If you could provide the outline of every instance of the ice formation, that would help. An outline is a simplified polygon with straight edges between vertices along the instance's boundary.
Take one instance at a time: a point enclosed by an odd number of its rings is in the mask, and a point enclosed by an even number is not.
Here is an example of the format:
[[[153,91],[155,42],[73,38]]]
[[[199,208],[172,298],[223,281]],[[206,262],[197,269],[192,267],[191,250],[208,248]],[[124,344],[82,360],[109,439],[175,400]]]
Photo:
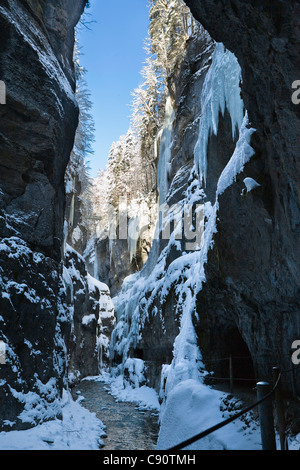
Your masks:
[[[235,141],[238,128],[240,130],[244,115],[244,105],[240,95],[241,69],[234,54],[227,50],[222,43],[217,43],[212,58],[212,64],[206,76],[202,91],[201,102],[201,110],[199,136],[195,148],[195,162],[201,180],[205,185],[207,170],[207,149],[209,138],[212,134],[217,136],[220,112],[224,115],[226,107],[230,115],[232,124],[232,136]]]
[[[161,133],[160,142],[160,149],[158,166],[157,171],[157,181],[159,193],[159,205],[163,204],[166,200],[166,198],[169,188],[168,176],[170,167],[171,155],[172,135],[173,123],[175,116],[174,110],[172,105],[172,101],[170,96],[167,97],[165,112],[165,119],[163,129]]]
[[[248,177],[243,180],[245,181],[243,181],[246,187],[247,192],[251,192],[254,189],[261,186],[252,178]]]

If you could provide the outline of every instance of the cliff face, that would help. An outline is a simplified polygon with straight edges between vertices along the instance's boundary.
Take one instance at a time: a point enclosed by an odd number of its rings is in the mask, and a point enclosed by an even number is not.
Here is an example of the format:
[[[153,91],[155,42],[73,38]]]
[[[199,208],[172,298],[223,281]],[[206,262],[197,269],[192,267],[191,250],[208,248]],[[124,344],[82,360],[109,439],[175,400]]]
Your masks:
[[[173,230],[176,223],[170,222],[170,236],[163,238],[161,228],[157,226],[149,257],[142,270],[128,277],[114,299],[117,324],[112,336],[112,353],[114,363],[126,365],[127,358],[136,358],[145,362],[145,375],[148,385],[163,393],[161,387],[164,381],[164,371],[172,363],[174,356],[174,344],[181,328],[181,318],[187,301],[184,284],[189,276],[186,272],[186,267],[192,263],[193,253],[188,254],[185,239],[175,239]],[[189,202],[189,192],[194,194],[194,201],[203,204],[203,196],[193,170],[194,164],[194,150],[199,132],[199,120],[201,113],[201,92],[211,61],[214,45],[207,33],[189,40],[184,60],[178,65],[169,84],[170,94],[166,108],[166,117],[164,126],[159,133],[158,143],[161,150],[159,156],[161,172],[157,185],[161,196],[161,189],[168,188],[165,202],[161,199],[161,209],[165,203],[170,207],[183,208],[184,204]],[[231,135],[230,121],[223,138],[229,148],[234,148]],[[164,150],[170,151],[170,160],[163,171]],[[166,147],[167,135],[171,128],[170,148]],[[170,103],[175,114],[170,126]],[[190,276],[191,284],[194,276]],[[174,218],[170,215],[170,220]]]
[[[67,246],[66,251],[64,271],[64,280],[66,288],[66,300],[65,311],[69,310],[72,326],[69,336],[68,345],[69,358],[68,365],[68,383],[72,386],[86,376],[97,376],[100,370],[109,366],[109,343],[110,337],[114,324],[114,311],[110,296],[110,293],[106,285],[96,280],[87,273],[84,259],[71,247]]]
[[[244,359],[234,364],[236,377],[272,380],[272,366],[278,364],[284,369],[291,369],[290,350],[292,342],[300,336],[299,307],[300,268],[299,233],[300,228],[299,171],[297,132],[299,125],[299,108],[292,103],[292,84],[299,74],[299,1],[283,7],[283,2],[227,2],[186,0],[193,13],[217,42],[216,46],[202,38],[189,40],[185,58],[168,83],[175,116],[172,127],[166,203],[171,204],[202,204],[204,234],[200,248],[193,253],[186,249],[184,239],[175,238],[174,222],[170,239],[154,241],[148,260],[142,271],[126,280],[121,291],[115,299],[117,325],[113,335],[112,349],[116,362],[123,363],[129,356],[144,360],[148,384],[155,387],[163,397],[185,379],[199,377],[205,368],[222,377],[228,376],[228,365],[214,360],[234,355]],[[291,374],[283,374],[284,390],[292,392]]]
[[[66,363],[66,340],[70,332],[70,324],[62,305],[64,293],[61,262],[63,241],[64,195],[64,174],[73,144],[78,118],[78,110],[74,95],[75,86],[73,64],[74,28],[84,8],[85,0],[48,0],[34,1],[3,0],[0,7],[0,78],[5,82],[7,94],[6,105],[0,106],[0,313],[0,338],[6,345],[6,364],[0,367],[0,429],[28,427],[42,419],[48,419],[60,413],[58,401],[64,384]],[[37,415],[26,414],[29,398],[36,404]],[[40,407],[45,411],[39,415]]]
[[[299,237],[300,233],[299,140],[297,136],[299,126],[300,108],[291,102],[292,84],[300,75],[299,44],[300,2],[264,1],[251,2],[235,0],[229,2],[186,0],[196,19],[200,21],[215,40],[221,42],[236,55],[242,70],[242,95],[251,125],[257,131],[252,135],[251,144],[256,154],[247,165],[244,173],[239,176],[236,184],[227,189],[220,199],[218,230],[214,240],[215,246],[209,257],[206,269],[207,280],[198,298],[198,312],[201,320],[198,332],[202,349],[208,359],[216,356],[213,345],[218,343],[225,354],[229,352],[232,344],[230,329],[224,330],[228,318],[234,320],[250,351],[258,377],[270,378],[270,364],[280,363],[285,369],[290,367],[289,352],[292,342],[300,336],[299,312],[300,262]],[[253,178],[261,185],[241,200],[240,196],[245,176]],[[211,341],[205,340],[203,333],[206,327],[212,333]],[[208,159],[213,162],[213,150],[211,146]],[[285,375],[286,386],[290,388],[289,376]],[[218,335],[223,330],[223,341]]]

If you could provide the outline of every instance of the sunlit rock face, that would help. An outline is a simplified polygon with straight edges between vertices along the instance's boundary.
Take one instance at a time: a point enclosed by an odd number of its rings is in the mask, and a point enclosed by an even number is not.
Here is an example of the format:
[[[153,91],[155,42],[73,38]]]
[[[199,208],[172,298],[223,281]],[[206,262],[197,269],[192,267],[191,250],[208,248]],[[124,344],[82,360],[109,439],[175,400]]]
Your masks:
[[[300,194],[299,177],[300,171],[298,131],[299,127],[300,107],[292,103],[292,83],[300,77],[299,44],[300,9],[299,2],[240,1],[185,0],[196,19],[200,21],[215,40],[222,43],[237,56],[242,72],[242,95],[251,125],[257,131],[252,135],[251,144],[256,153],[237,179],[237,184],[227,189],[220,199],[218,232],[215,236],[215,246],[209,257],[206,269],[207,281],[199,295],[198,310],[203,325],[197,327],[200,342],[207,357],[217,356],[214,345],[222,349],[222,354],[229,353],[233,336],[239,335],[228,328],[223,331],[222,340],[218,337],[219,325],[225,325],[227,317],[234,318],[239,331],[251,352],[257,377],[270,379],[272,364],[281,364],[285,369],[290,367],[289,351],[292,343],[300,334],[299,310],[300,264]],[[246,177],[252,177],[260,186],[248,193],[243,182]],[[287,388],[291,389],[290,374],[285,374],[283,378]],[[209,153],[211,155],[217,142],[211,141]],[[208,329],[212,334],[209,341],[203,332]]]
[[[63,276],[66,293],[66,299],[72,321],[68,344],[69,357],[68,364],[68,382],[71,387],[76,384],[83,378],[89,376],[95,376],[108,367],[110,363],[109,356],[109,345],[111,333],[114,326],[114,310],[108,287],[88,274],[83,257],[77,253],[74,249],[67,245],[65,259]]]
[[[60,414],[59,400],[66,373],[67,338],[70,333],[70,319],[63,305],[65,295],[61,275],[64,205],[64,173],[70,154],[78,121],[78,110],[74,95],[75,85],[73,64],[74,28],[84,8],[86,2],[82,0],[49,0],[33,1],[3,0],[0,6],[0,79],[6,83],[6,105],[0,105],[0,338],[6,345],[6,364],[0,367],[0,429],[26,428],[44,419],[50,419]],[[32,415],[28,411],[30,406],[37,410]]]

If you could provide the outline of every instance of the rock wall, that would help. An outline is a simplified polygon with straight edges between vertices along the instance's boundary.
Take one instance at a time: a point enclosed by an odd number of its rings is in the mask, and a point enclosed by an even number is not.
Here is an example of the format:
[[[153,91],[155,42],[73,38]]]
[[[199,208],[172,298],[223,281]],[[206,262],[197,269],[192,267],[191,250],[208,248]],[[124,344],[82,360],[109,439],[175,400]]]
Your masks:
[[[6,345],[6,364],[0,367],[0,429],[25,429],[44,419],[51,419],[60,414],[59,398],[66,382],[67,348],[66,344],[70,330],[70,319],[63,307],[64,298],[62,278],[63,223],[65,198],[64,193],[64,173],[72,148],[78,120],[78,110],[74,95],[75,86],[73,62],[74,28],[85,6],[85,0],[2,0],[0,7],[0,78],[5,82],[7,94],[6,105],[0,106],[0,332],[0,338]],[[30,413],[29,407],[34,405],[34,412]]]
[[[226,2],[206,0],[185,0],[196,19],[200,21],[215,40],[224,43],[238,58],[242,71],[242,95],[251,125],[256,130],[250,142],[256,153],[238,179],[237,184],[229,187],[220,200],[218,230],[214,249],[210,254],[206,269],[207,281],[199,297],[198,308],[201,320],[198,330],[201,346],[206,358],[211,359],[216,355],[213,345],[219,344],[225,354],[229,351],[234,331],[227,327],[221,342],[219,334],[230,318],[230,324],[234,320],[251,353],[257,377],[270,379],[271,366],[278,363],[288,370],[291,365],[289,354],[292,342],[300,336],[299,307],[300,252],[299,241],[300,230],[299,155],[299,140],[297,136],[299,126],[300,108],[291,102],[292,84],[300,75],[299,45],[300,7],[299,2],[265,1],[250,2],[237,0]],[[241,199],[240,195],[244,188],[243,181],[246,176],[254,178],[261,186]],[[203,341],[203,329],[211,331],[211,341]],[[291,389],[290,375],[284,374],[285,387]],[[213,141],[209,151],[209,161],[214,160]]]
[[[70,314],[71,319],[71,326],[70,337],[68,343],[68,360],[67,364],[68,382],[70,386],[73,386],[85,377],[98,375],[100,370],[109,366],[109,345],[110,337],[114,324],[114,311],[110,297],[110,293],[106,285],[96,280],[88,274],[84,259],[73,249],[67,245],[64,267],[64,280],[66,292],[66,300]]]

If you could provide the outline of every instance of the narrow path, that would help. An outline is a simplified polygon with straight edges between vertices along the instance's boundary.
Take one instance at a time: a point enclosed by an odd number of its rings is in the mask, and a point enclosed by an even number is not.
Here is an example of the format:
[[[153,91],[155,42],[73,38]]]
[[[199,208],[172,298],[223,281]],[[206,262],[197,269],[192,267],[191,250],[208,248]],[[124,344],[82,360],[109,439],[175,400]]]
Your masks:
[[[102,450],[155,450],[159,428],[157,415],[150,411],[140,412],[134,403],[122,402],[116,402],[114,398],[107,392],[105,384],[101,382],[87,381],[83,381],[71,391],[74,399],[78,398],[78,394],[84,397],[84,401],[80,404],[92,412],[105,424],[107,437],[102,439],[105,445]]]

